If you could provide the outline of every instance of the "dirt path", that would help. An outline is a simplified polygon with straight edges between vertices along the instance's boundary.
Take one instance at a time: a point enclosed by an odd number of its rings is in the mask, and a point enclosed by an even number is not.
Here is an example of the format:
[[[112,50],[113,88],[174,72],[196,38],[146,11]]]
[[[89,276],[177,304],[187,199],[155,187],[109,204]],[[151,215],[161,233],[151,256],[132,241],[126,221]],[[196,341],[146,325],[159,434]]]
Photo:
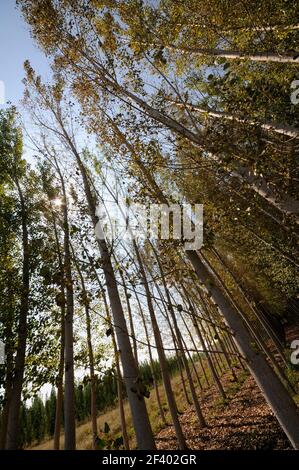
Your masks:
[[[213,387],[203,395],[201,400],[203,412],[207,419],[208,427],[203,429],[198,428],[196,416],[191,406],[181,417],[181,422],[188,446],[192,449],[204,450],[213,449],[233,449],[237,450],[258,449],[287,449],[291,448],[283,432],[254,382],[252,378],[248,376],[238,390],[232,390],[229,400],[225,403],[218,400],[216,391]],[[173,426],[169,426],[157,434],[156,441],[159,449],[177,449]],[[226,378],[227,383],[230,379]]]

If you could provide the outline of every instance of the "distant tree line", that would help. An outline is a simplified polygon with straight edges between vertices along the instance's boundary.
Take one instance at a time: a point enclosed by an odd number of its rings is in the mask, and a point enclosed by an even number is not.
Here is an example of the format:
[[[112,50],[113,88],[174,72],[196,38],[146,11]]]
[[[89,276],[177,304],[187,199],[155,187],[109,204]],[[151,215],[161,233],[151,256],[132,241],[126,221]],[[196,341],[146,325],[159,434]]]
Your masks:
[[[21,421],[20,446],[25,447],[35,443],[39,443],[47,437],[53,437],[55,425],[56,401],[57,403],[56,389],[53,387],[49,396],[44,401],[39,395],[35,396],[30,405],[23,402],[21,408]],[[110,407],[114,405],[117,399],[117,376],[116,372],[113,368],[106,371],[97,381],[96,397],[97,411],[99,413],[103,412]],[[91,401],[91,387],[89,377],[85,377],[75,385],[76,420],[78,424],[90,419]],[[142,382],[147,388],[148,395],[153,383],[151,365],[147,360],[139,366],[139,371]],[[173,356],[168,358],[168,363],[169,371],[173,374],[177,371],[179,366],[177,357]],[[158,360],[154,360],[153,363],[155,377],[161,380],[161,373]],[[64,418],[62,414],[62,424]],[[124,393],[125,398],[125,389],[123,389]]]

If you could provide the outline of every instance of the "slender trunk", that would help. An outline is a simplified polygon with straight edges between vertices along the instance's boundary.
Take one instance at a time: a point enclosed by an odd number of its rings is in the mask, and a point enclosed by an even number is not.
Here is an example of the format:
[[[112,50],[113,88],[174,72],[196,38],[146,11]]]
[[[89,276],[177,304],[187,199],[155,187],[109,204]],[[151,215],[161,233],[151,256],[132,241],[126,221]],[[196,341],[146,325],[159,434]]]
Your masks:
[[[89,308],[87,304],[85,307],[86,321],[87,343],[88,348],[89,364],[91,383],[91,414],[93,443],[93,449],[96,449],[97,427],[97,418],[96,395],[96,380],[94,366],[94,356],[92,344],[91,331],[91,322]]]
[[[208,57],[223,58],[230,60],[248,60],[256,62],[278,63],[282,63],[299,64],[299,53],[295,51],[291,53],[289,52],[276,53],[271,51],[263,53],[264,52],[250,52],[232,51],[220,49],[207,49],[195,48],[171,45],[164,45],[165,49],[168,49],[172,51],[176,51],[183,54],[189,54],[199,56]]]
[[[234,333],[234,339],[241,353],[246,359],[247,366],[255,379],[262,393],[289,439],[295,449],[299,449],[299,419],[298,408],[281,382],[266,360],[252,345],[252,338],[250,335],[238,313],[224,295],[218,286],[213,272],[211,268],[206,262],[201,260],[198,254],[194,251],[186,251],[188,257],[193,266],[198,277],[207,287],[211,296],[220,309],[228,325]]]
[[[163,347],[163,343],[161,337],[159,326],[158,326],[153,306],[151,299],[151,295],[147,281],[146,275],[138,248],[135,241],[133,239],[133,243],[140,271],[142,281],[145,289],[147,300],[148,307],[151,320],[160,363],[163,380],[169,408],[172,418],[180,450],[181,449],[186,449],[186,444],[185,440],[178,417],[177,413],[176,404],[173,393],[171,385],[167,363]]]
[[[116,342],[114,332],[113,333],[113,337],[114,349],[116,360],[117,383],[118,400],[119,406],[119,410],[121,427],[124,446],[125,450],[130,450],[129,440],[127,432],[127,429],[125,415],[123,399],[123,381],[121,373],[118,355],[117,350]]]
[[[268,357],[274,368],[278,373],[283,383],[287,386],[294,392],[293,387],[285,373],[283,369],[275,358],[275,357],[271,350],[267,345],[264,340],[259,330],[253,327],[250,321],[246,317],[246,316],[239,308],[233,299],[230,293],[217,273],[214,270],[214,273],[219,283],[223,289],[227,296],[231,304],[239,314],[243,321],[249,332],[256,341],[260,348]],[[205,260],[206,258],[202,255]]]
[[[175,101],[170,99],[169,101],[176,106],[182,108],[186,108],[192,111],[195,111],[205,116],[206,116],[218,119],[222,119],[243,124],[253,126],[257,126],[264,130],[269,131],[275,132],[279,134],[294,138],[299,138],[299,129],[291,126],[288,126],[271,122],[261,122],[253,120],[247,117],[245,118],[241,118],[236,115],[221,111],[217,111],[210,108],[202,108],[198,106],[191,103],[187,103]]]
[[[252,25],[249,27],[238,26],[229,28],[221,29],[222,25],[206,22],[208,23],[180,23],[176,22],[176,26],[180,26],[184,27],[200,29],[200,28],[207,29],[217,29],[221,34],[229,32],[236,32],[240,31],[252,33],[253,32],[257,32],[280,31],[295,31],[299,29],[299,24],[290,25],[280,24],[271,25],[259,26]]]
[[[155,449],[155,444],[151,427],[145,403],[144,398],[140,398],[133,392],[138,378],[138,370],[136,366],[129,338],[125,317],[120,299],[115,276],[112,265],[108,247],[103,235],[102,227],[96,213],[96,202],[91,190],[87,173],[85,167],[75,146],[61,123],[61,125],[66,141],[76,160],[83,180],[84,189],[89,209],[91,219],[97,235],[97,239],[102,261],[102,265],[105,277],[113,318],[124,375],[124,379],[128,398],[131,410],[134,428],[136,433],[137,443],[139,449]]]
[[[181,336],[181,340],[183,344],[183,346],[186,352],[187,352],[188,360],[192,366],[193,371],[197,381],[201,390],[203,390],[203,389],[198,372],[195,365],[193,358],[190,352],[187,347],[187,345],[182,335]]]
[[[226,344],[227,348],[231,355],[237,359],[239,364],[243,371],[247,371],[247,367],[245,366],[244,362],[241,357],[238,349],[230,334],[222,333],[224,342]]]
[[[232,377],[234,381],[237,381],[237,377],[235,372],[233,366],[230,356],[225,344],[222,339],[219,333],[215,330],[214,331],[214,335],[220,345],[220,347],[223,351],[224,356],[228,367],[231,373]]]
[[[9,400],[9,404],[7,422],[6,449],[11,450],[18,449],[20,444],[19,439],[21,398],[24,374],[26,347],[27,333],[27,320],[29,309],[30,270],[29,272],[30,254],[28,228],[27,210],[25,201],[21,187],[17,178],[15,181],[18,192],[20,202],[21,210],[22,240],[23,261],[22,262],[22,284],[20,310],[18,322],[17,341],[17,350],[13,377]]]
[[[264,330],[272,341],[278,352],[285,366],[289,366],[288,365],[286,358],[283,352],[282,346],[279,340],[271,327],[265,320],[262,312],[256,310],[256,308],[252,305],[252,301],[248,298],[248,294],[245,293],[243,288],[238,281],[236,277],[232,271],[222,257],[214,247],[211,251],[217,259],[229,273],[233,279],[235,283],[237,288],[241,294],[245,301],[247,305],[253,313]]]
[[[63,276],[65,280],[66,296],[66,312],[64,326],[65,354],[64,361],[65,392],[64,395],[64,446],[65,450],[75,450],[76,446],[75,401],[74,368],[74,347],[73,328],[74,306],[74,300],[71,257],[70,248],[70,237],[68,215],[68,203],[64,179],[55,154],[53,156],[56,168],[60,179],[63,197],[63,225],[64,239],[63,243],[64,253],[64,271]]]
[[[122,434],[125,450],[130,450],[129,441],[126,424],[123,400],[123,381],[120,366],[119,356],[119,352],[117,348],[117,344],[115,336],[114,327],[112,323],[108,304],[104,288],[97,272],[94,265],[91,257],[88,252],[84,246],[84,250],[88,258],[93,271],[96,277],[102,296],[104,304],[106,316],[106,320],[108,324],[112,331],[112,341],[116,366],[117,380],[118,403],[119,407],[120,422],[121,426]]]
[[[175,350],[176,360],[178,365],[180,377],[186,401],[187,405],[192,405],[192,401],[190,400],[186,384],[186,382],[184,374],[184,368],[183,370],[184,364],[182,358],[182,354],[181,350],[178,345],[176,335],[175,335],[171,324],[169,319],[168,318],[168,323],[169,325],[172,338],[173,344]],[[177,405],[177,410],[179,410],[178,406]]]
[[[201,333],[201,330],[198,325],[197,321],[195,321],[194,325],[199,339],[205,352],[209,368],[214,381],[219,392],[222,398],[225,399],[226,395],[220,380],[217,373],[216,368],[213,362],[211,355],[207,350],[205,343],[205,339],[206,335]],[[201,327],[203,330],[203,327],[201,323]]]
[[[92,426],[93,444],[93,448],[96,449],[97,427],[97,418],[96,395],[96,380],[94,368],[94,357],[92,344],[91,333],[91,324],[89,308],[87,305],[85,310],[86,314],[86,320],[87,340],[88,348],[89,362],[91,382],[91,414]]]
[[[121,278],[124,290],[126,300],[128,315],[131,333],[131,336],[133,344],[134,357],[136,362],[136,366],[138,367],[138,351],[136,337],[134,326],[132,311],[130,302],[130,298],[122,270],[121,268],[119,271]],[[114,256],[114,257],[116,261],[116,257]]]
[[[127,430],[125,414],[124,408],[123,391],[123,380],[121,371],[120,366],[119,356],[119,352],[117,348],[117,344],[116,340],[113,326],[111,323],[111,319],[108,305],[107,303],[105,294],[104,293],[105,305],[106,313],[109,324],[112,330],[112,340],[115,359],[117,378],[117,386],[118,400],[120,421],[121,427],[124,446],[125,450],[130,450],[129,440]]]
[[[70,248],[70,243],[68,219],[68,214],[66,206],[67,202],[65,198],[64,207],[64,262],[66,289],[66,305],[65,328],[65,383],[64,406],[64,431],[65,437],[64,446],[65,450],[74,450],[76,446],[75,405],[74,376],[74,348],[73,327],[74,305],[73,285],[71,261]]]
[[[90,377],[91,391],[91,411],[92,433],[92,446],[94,450],[96,449],[97,429],[97,418],[96,395],[96,380],[94,366],[94,357],[92,341],[91,328],[90,308],[88,294],[86,289],[85,284],[84,278],[79,264],[76,258],[73,246],[70,244],[72,252],[73,260],[77,270],[80,280],[82,292],[82,297],[84,305],[85,311],[86,328],[87,342],[87,346],[89,362]]]
[[[210,354],[207,350],[204,337],[198,325],[198,322],[196,318],[194,318],[193,323],[196,332],[205,355],[213,380],[222,398],[225,399],[226,397],[224,390],[217,374],[212,360]],[[190,312],[194,311],[194,307],[193,306],[186,290],[183,284],[181,284],[184,293],[185,299],[187,302],[189,306]]]
[[[184,364],[182,358],[182,352],[178,344],[176,335],[173,328],[172,324],[168,315],[168,311],[160,291],[161,300],[164,308],[165,314],[163,311],[157,300],[156,305],[161,313],[167,321],[172,339],[172,341],[175,353],[176,361],[178,365],[178,369],[186,401],[187,404],[191,406],[192,402],[189,397],[184,374]],[[179,413],[179,410],[177,405],[177,409]]]
[[[104,273],[113,315],[113,320],[124,373],[124,379],[131,410],[139,450],[140,449],[155,449],[155,445],[145,403],[144,398],[139,398],[134,390],[138,381],[139,374],[133,354],[131,346],[125,318],[118,292],[116,281],[111,263],[109,251],[104,239],[99,241]]]
[[[213,352],[215,353],[211,353],[211,357],[214,364],[214,366],[219,378],[220,378],[223,372],[223,368],[221,362],[219,358],[219,353],[217,352]],[[205,324],[205,328],[201,322],[201,328],[204,333],[204,336],[207,343],[209,349],[212,351],[214,350],[214,346],[215,344],[211,336],[211,334],[209,328]]]
[[[199,289],[198,289],[201,301],[201,304],[206,314],[207,318],[207,320],[211,319],[211,322],[207,321],[205,323],[205,328],[206,328],[208,332],[207,339],[208,337],[208,342],[210,345],[210,349],[213,349],[213,344],[216,350],[217,348],[215,339],[215,334],[219,342],[221,352],[222,351],[223,351],[223,355],[226,357],[223,344],[219,339],[217,332],[217,330],[214,322],[210,313],[209,307],[204,295],[200,295],[200,293]],[[219,369],[219,375],[221,376],[222,373],[225,369],[222,359],[222,355],[219,356],[217,352],[215,355],[215,362],[216,362]]]
[[[8,418],[11,395],[12,388],[13,374],[13,349],[14,351],[13,342],[13,315],[9,315],[4,324],[4,333],[3,338],[5,338],[5,376],[4,393],[3,406],[1,415],[0,438],[0,450],[5,449],[7,432]]]
[[[197,355],[197,359],[200,363],[201,369],[203,373],[205,379],[207,383],[208,386],[209,384],[209,382],[204,368],[201,359],[201,354],[203,354],[199,351],[198,350],[197,346],[194,340],[194,338],[186,321],[182,315],[181,317],[185,327],[188,332],[190,338]],[[200,383],[200,388],[203,389],[203,385],[201,382],[200,377],[198,377],[199,385]]]
[[[112,340],[114,352],[116,368],[117,378],[117,386],[118,400],[120,420],[121,427],[124,446],[125,450],[130,450],[129,440],[127,430],[125,414],[124,408],[123,391],[123,380],[121,371],[120,366],[119,355],[117,347],[117,344],[115,336],[114,329],[111,323],[111,319],[108,305],[106,299],[105,292],[103,295],[104,300],[107,318],[111,327],[112,331]]]
[[[209,378],[206,372],[206,369],[203,363],[202,357],[201,357],[203,353],[202,351],[198,351],[198,348],[194,340],[194,338],[191,332],[190,333],[190,337],[191,335],[194,346],[197,351],[199,361],[202,372],[206,382],[207,386],[211,386]],[[195,328],[194,320],[195,322],[196,320],[196,315],[189,311],[188,314],[191,314],[192,318],[192,323]],[[187,322],[183,319],[183,315],[182,318],[186,325],[186,327],[190,332],[190,329],[188,329]]]
[[[167,423],[164,411],[162,406],[161,399],[159,391],[157,377],[154,369],[154,365],[151,347],[150,342],[149,334],[144,314],[142,310],[142,309],[139,298],[136,292],[135,291],[135,296],[137,301],[140,315],[142,320],[147,342],[149,357],[152,377],[153,379],[153,384],[158,405],[159,414],[160,414],[162,421],[166,426],[168,424]]]
[[[63,383],[64,361],[64,339],[62,335],[65,336],[62,329],[61,335],[61,350],[60,355],[58,375],[57,384],[57,396],[56,400],[55,419],[53,444],[54,450],[60,450],[60,443],[61,423],[62,419],[63,397]],[[63,318],[63,325],[64,323],[64,316]]]
[[[55,215],[53,211],[51,211],[57,251],[60,274],[60,278],[61,310],[61,319],[60,332],[61,338],[60,353],[57,382],[56,381],[57,391],[56,405],[55,416],[54,435],[53,442],[54,450],[60,450],[60,443],[61,423],[62,419],[63,397],[63,386],[64,364],[65,338],[65,314],[66,310],[65,285],[64,271],[63,258],[61,251],[56,222]]]
[[[151,247],[159,267],[162,282],[168,305],[168,309],[173,323],[176,336],[179,348],[181,351],[182,360],[185,368],[188,380],[193,402],[196,412],[199,423],[201,427],[205,427],[206,425],[201,409],[194,385],[188,361],[185,353],[184,348],[182,341],[180,330],[177,323],[177,319],[173,308],[172,303],[166,282],[163,268],[156,250],[151,242]]]
[[[251,189],[258,194],[264,199],[271,205],[281,212],[289,216],[294,218],[294,220],[298,225],[299,221],[299,201],[290,196],[285,195],[281,198],[274,192],[264,178],[256,175],[250,170],[244,166],[238,165],[237,170],[232,171],[231,175],[248,184]]]
[[[6,358],[6,370],[5,387],[5,391],[3,407],[1,416],[0,445],[0,450],[5,449],[8,421],[9,410],[11,395],[13,374],[12,376],[13,362],[13,358],[11,354],[9,354],[10,358],[9,358],[7,353]]]
[[[231,174],[247,184],[253,191],[257,193],[271,205],[284,214],[294,218],[295,222],[299,224],[299,202],[291,196],[285,194],[281,197],[277,196],[270,186],[264,178],[256,175],[250,170],[245,167],[239,165],[237,170],[234,170]],[[140,98],[122,87],[114,84],[110,81],[111,86],[126,96],[139,105],[150,117],[159,122],[183,137],[208,151],[208,149],[201,135],[193,132],[169,116],[152,107]],[[111,124],[116,134],[127,147],[131,154],[135,163],[138,165],[146,179],[149,183],[151,188],[156,194],[161,201],[165,202],[165,197],[162,191],[158,188],[154,179],[140,160],[132,147],[127,141],[125,137],[114,123],[110,120]],[[218,155],[209,154],[215,161],[219,161]]]

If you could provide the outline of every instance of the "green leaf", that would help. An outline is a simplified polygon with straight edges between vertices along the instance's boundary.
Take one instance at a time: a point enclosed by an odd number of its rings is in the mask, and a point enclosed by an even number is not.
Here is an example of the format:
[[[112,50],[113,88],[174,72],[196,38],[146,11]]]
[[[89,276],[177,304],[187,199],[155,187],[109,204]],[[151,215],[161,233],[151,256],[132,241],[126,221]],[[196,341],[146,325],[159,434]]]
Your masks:
[[[98,437],[96,437],[95,441],[95,445],[97,450],[103,450],[105,447],[105,440],[102,439]]]

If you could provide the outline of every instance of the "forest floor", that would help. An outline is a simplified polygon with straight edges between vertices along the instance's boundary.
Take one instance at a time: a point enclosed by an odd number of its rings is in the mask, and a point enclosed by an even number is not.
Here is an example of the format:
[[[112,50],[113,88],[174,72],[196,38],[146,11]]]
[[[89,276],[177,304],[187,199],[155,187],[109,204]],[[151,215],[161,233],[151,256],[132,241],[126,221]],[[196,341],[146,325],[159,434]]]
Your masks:
[[[188,406],[180,420],[188,447],[195,450],[260,450],[265,449],[278,450],[291,449],[290,444],[252,377],[242,372],[238,377],[238,383],[233,383],[229,374],[225,374],[221,380],[227,395],[227,400],[219,400],[219,395],[214,385],[203,393],[200,400],[203,413],[207,423],[207,427],[200,429],[198,425],[196,414],[192,406]],[[158,449],[176,449],[177,445],[173,426],[168,426],[155,435]],[[297,323],[290,323],[286,329],[286,338],[289,345],[293,339],[299,339],[299,327]],[[294,373],[293,379],[298,389],[298,372]],[[298,400],[298,394],[294,399]]]
[[[172,377],[172,385],[176,400],[179,405],[180,420],[188,447],[195,450],[239,450],[285,450],[292,448],[289,443],[272,412],[251,376],[239,368],[237,372],[238,381],[234,382],[230,373],[226,372],[221,379],[222,384],[227,396],[225,400],[219,397],[219,393],[214,385],[207,387],[201,392],[197,383],[197,389],[201,407],[208,426],[200,430],[194,408],[187,403],[179,374]],[[150,397],[146,402],[149,415],[158,449],[177,449],[177,443],[172,425],[165,426],[160,419],[155,393],[152,389]],[[102,430],[106,421],[109,425],[110,431],[114,438],[120,435],[119,412],[117,406],[107,410],[98,417],[98,429]],[[77,449],[91,449],[92,438],[90,421],[77,426],[76,433]],[[132,449],[136,446],[128,402],[125,400],[124,405],[130,445]],[[293,324],[286,327],[287,344],[299,337],[299,324]],[[53,439],[49,439],[37,445],[29,447],[33,450],[48,450],[53,449]],[[171,421],[167,408],[164,389],[161,383],[159,389],[162,405],[165,410],[167,421]],[[299,387],[299,372],[293,371],[293,382]],[[60,445],[62,449],[65,436],[61,435]],[[212,382],[206,363],[206,373],[211,383]],[[299,401],[299,395],[294,398]]]
[[[259,390],[252,377],[241,371],[238,382],[232,382],[230,373],[226,373],[222,378],[222,382],[227,395],[225,400],[220,398],[214,385],[199,394],[202,410],[207,422],[207,427],[202,429],[199,428],[194,408],[186,403],[179,377],[175,376],[172,380],[173,386],[177,401],[180,405],[180,420],[188,447],[195,450],[222,449],[290,449],[290,445],[272,412]],[[172,425],[164,426],[159,418],[154,392],[152,392],[151,399],[147,400],[148,411],[154,430],[157,449],[177,449],[177,443]],[[99,429],[103,428],[104,423],[108,422],[112,433],[115,437],[120,434],[120,430],[117,406],[100,415],[98,419]],[[77,426],[77,449],[91,449],[91,423],[87,422]],[[131,448],[135,448],[134,436],[128,404],[125,401],[125,410],[127,418],[128,430],[131,443]],[[48,440],[31,448],[35,450],[48,450],[53,448],[53,440]],[[166,402],[163,388],[161,384],[160,391],[162,398],[162,404]],[[63,434],[60,441],[63,449]],[[167,416],[169,422],[171,417]]]
[[[193,407],[189,406],[180,419],[188,447],[195,450],[212,450],[221,449],[230,450],[287,449],[291,448],[285,436],[271,410],[268,406],[251,376],[247,376],[242,384],[229,385],[229,377],[224,377],[222,381],[226,390],[228,390],[228,398],[224,400],[219,400],[217,392],[214,387],[203,393],[201,400],[202,410],[207,422],[207,427],[200,429],[197,420]],[[158,449],[176,449],[177,447],[173,426],[169,426],[158,433],[156,439]]]

